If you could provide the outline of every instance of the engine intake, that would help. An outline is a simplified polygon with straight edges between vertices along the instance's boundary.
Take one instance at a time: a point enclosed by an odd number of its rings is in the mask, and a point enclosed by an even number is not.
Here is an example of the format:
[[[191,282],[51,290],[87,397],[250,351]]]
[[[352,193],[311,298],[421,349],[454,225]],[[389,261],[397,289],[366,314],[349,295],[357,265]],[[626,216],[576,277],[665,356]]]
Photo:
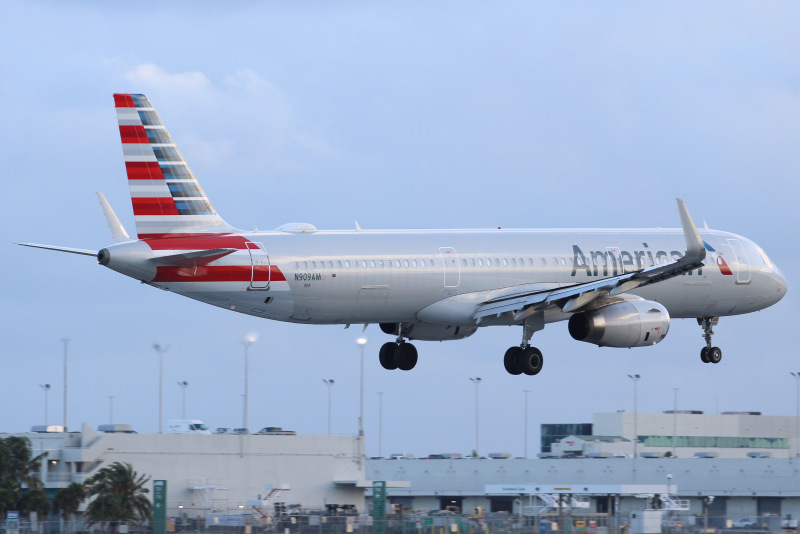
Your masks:
[[[657,302],[644,300],[638,300],[613,304],[596,310],[573,314],[569,320],[568,327],[570,334],[574,339],[602,346],[625,348],[654,345],[664,339],[668,333],[670,320],[668,312],[664,306]]]

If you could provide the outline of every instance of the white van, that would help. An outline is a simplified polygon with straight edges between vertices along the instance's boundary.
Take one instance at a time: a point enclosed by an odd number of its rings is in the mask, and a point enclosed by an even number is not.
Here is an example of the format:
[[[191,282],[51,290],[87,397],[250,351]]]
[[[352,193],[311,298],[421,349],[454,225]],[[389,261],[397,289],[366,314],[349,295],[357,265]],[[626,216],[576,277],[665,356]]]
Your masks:
[[[200,420],[176,419],[168,421],[167,430],[168,433],[188,434],[211,434],[210,428]]]

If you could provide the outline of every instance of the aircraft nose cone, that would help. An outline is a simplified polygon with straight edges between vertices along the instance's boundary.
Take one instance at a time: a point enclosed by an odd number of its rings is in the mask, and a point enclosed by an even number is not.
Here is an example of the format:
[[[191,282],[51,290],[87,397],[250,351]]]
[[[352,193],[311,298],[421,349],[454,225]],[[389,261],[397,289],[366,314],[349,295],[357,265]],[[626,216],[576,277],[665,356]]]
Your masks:
[[[774,266],[772,271],[770,274],[772,279],[775,284],[776,288],[775,292],[773,295],[773,304],[781,300],[785,295],[788,289],[787,281],[785,277],[781,271],[777,266]]]

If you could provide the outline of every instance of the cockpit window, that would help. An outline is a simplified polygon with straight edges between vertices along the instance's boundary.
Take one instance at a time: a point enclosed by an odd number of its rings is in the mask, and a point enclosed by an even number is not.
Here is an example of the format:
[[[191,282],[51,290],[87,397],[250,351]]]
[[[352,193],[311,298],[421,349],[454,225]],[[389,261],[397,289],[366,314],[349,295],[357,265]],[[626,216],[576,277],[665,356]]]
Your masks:
[[[769,258],[766,254],[760,247],[756,247],[760,255],[766,266],[772,269],[774,266]]]

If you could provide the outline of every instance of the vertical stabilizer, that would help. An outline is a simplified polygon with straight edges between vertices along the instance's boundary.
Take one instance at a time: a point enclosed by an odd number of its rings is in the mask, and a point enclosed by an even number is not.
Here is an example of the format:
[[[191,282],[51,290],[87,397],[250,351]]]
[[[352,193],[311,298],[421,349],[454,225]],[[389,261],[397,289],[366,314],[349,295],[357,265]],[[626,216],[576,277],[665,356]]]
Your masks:
[[[216,212],[189,168],[147,97],[139,94],[115,94],[114,97],[137,234],[140,239],[161,237],[165,234],[195,234],[236,232]]]

